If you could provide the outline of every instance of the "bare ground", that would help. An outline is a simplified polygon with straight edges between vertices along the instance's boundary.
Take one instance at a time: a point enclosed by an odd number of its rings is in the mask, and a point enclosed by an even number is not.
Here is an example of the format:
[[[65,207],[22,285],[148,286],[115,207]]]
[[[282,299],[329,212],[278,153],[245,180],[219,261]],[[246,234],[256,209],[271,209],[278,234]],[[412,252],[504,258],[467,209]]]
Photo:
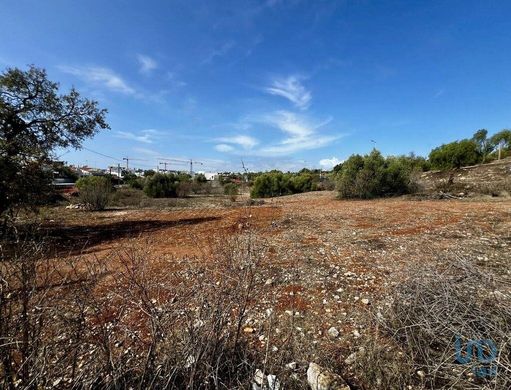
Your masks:
[[[400,198],[368,201],[338,201],[333,192],[317,192],[284,197],[267,200],[263,206],[162,210],[120,210],[90,213],[73,210],[60,210],[46,226],[50,234],[64,244],[68,253],[83,252],[99,257],[105,256],[113,250],[130,246],[143,247],[146,252],[155,257],[169,259],[187,258],[207,254],[212,247],[227,236],[240,233],[251,234],[264,241],[269,250],[271,260],[265,266],[269,275],[277,271],[289,274],[284,279],[289,291],[297,291],[300,310],[311,311],[321,316],[323,323],[318,327],[325,329],[341,320],[341,326],[351,329],[356,327],[356,311],[365,309],[362,299],[368,299],[373,305],[382,290],[399,282],[402,271],[416,264],[432,264],[435,268],[451,257],[475,256],[480,264],[509,273],[511,238],[511,200],[505,200],[435,200],[419,201]],[[293,300],[280,296],[282,310],[290,309],[285,304]]]
[[[361,386],[356,373],[343,363],[364,337],[375,331],[367,318],[388,305],[386,293],[397,285],[417,267],[440,269],[453,260],[468,257],[497,274],[510,276],[511,218],[511,201],[507,198],[459,200],[416,200],[401,198],[365,201],[337,201],[334,192],[316,192],[271,199],[259,206],[241,206],[244,201],[228,208],[216,202],[210,207],[202,203],[197,207],[160,210],[134,210],[124,209],[93,213],[75,210],[53,210],[44,225],[48,235],[57,240],[58,256],[90,256],[110,259],[109,267],[117,268],[115,257],[108,257],[118,249],[141,248],[154,262],[152,266],[155,274],[164,275],[171,273],[185,262],[206,261],[212,249],[233,235],[250,235],[263,244],[267,253],[260,270],[266,280],[265,294],[254,297],[256,308],[247,315],[245,336],[255,345],[263,349],[270,345],[281,346],[284,341],[276,339],[268,340],[267,327],[263,323],[268,309],[275,308],[280,321],[290,321],[303,339],[304,348],[319,348],[328,353],[355,387]],[[339,337],[331,338],[327,332],[332,326],[339,330]]]

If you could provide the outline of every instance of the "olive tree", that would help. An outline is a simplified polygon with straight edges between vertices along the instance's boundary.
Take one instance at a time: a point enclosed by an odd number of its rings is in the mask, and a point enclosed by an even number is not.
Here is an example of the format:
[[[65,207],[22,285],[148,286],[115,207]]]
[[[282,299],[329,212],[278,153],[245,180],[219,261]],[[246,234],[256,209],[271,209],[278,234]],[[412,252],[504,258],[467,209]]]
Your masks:
[[[84,98],[73,88],[66,94],[59,94],[59,84],[49,80],[45,70],[31,66],[26,70],[7,68],[0,76],[0,215],[5,218],[21,208],[35,207],[42,202],[49,193],[51,186],[51,165],[55,149],[68,147],[79,148],[84,139],[91,137],[99,130],[110,128],[105,120],[106,110],[98,108],[97,102]]]

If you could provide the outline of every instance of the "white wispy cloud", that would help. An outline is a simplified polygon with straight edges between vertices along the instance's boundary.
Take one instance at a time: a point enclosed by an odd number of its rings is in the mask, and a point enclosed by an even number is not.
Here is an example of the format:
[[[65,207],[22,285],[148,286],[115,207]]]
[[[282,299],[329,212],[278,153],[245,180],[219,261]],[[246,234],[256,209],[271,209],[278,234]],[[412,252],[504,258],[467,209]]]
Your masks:
[[[219,142],[221,142],[227,144],[233,144],[238,145],[247,150],[252,148],[259,144],[258,140],[250,136],[244,135],[236,135],[234,136],[226,137],[222,137],[215,139]]]
[[[127,139],[149,144],[153,143],[155,139],[159,137],[160,131],[153,129],[148,129],[140,131],[137,135],[137,133],[122,131],[117,131],[115,136],[119,138]]]
[[[292,102],[296,107],[302,110],[306,110],[310,105],[312,94],[302,85],[300,76],[291,75],[286,78],[277,78],[272,81],[271,85],[265,88],[266,92],[272,95],[280,96],[285,98]]]
[[[215,48],[210,49],[207,53],[202,63],[205,64],[211,63],[216,57],[220,57],[225,55],[226,54],[233,48],[237,45],[234,41],[230,40]]]
[[[303,116],[287,111],[278,111],[273,114],[265,117],[266,123],[280,130],[288,136],[275,144],[266,146],[260,149],[259,153],[266,155],[274,155],[291,154],[303,150],[316,149],[325,146],[338,139],[339,135],[332,136],[322,135],[318,130],[323,126],[330,122],[331,118],[318,123],[314,123],[309,119]]]
[[[271,142],[261,145],[260,141],[252,137],[244,135],[240,135],[216,138],[215,141],[220,143],[214,147],[217,151],[236,154],[265,157],[291,155],[296,152],[320,148],[330,144],[341,137],[341,135],[325,135],[321,133],[321,127],[325,126],[332,120],[331,118],[321,121],[312,120],[307,116],[288,111],[282,110],[265,115],[245,118],[247,126],[257,125],[257,127],[265,126],[279,130],[279,136],[276,142]],[[242,146],[236,149],[233,145]]]
[[[146,55],[141,54],[137,54],[137,58],[140,67],[139,70],[142,73],[147,74],[149,73],[158,67],[158,65],[157,61],[150,57]]]
[[[324,169],[330,170],[331,169],[343,161],[335,157],[331,157],[333,158],[328,158],[322,159],[319,161],[319,165]]]
[[[236,149],[232,146],[227,144],[218,144],[214,147],[216,151],[223,152],[231,152],[235,150]]]
[[[100,86],[116,92],[119,92],[128,95],[133,95],[136,93],[135,89],[128,84],[122,77],[109,68],[91,66],[87,67],[71,66],[59,66],[59,69],[64,72],[78,77],[85,81],[90,83],[96,86]]]

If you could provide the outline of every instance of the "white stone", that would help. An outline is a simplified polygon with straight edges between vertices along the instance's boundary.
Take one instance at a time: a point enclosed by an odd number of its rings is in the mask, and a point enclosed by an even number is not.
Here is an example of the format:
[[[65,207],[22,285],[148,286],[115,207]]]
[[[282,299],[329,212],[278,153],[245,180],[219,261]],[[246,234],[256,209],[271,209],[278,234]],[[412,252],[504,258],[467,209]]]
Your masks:
[[[311,362],[307,371],[307,379],[311,390],[350,390],[350,388],[342,378],[338,375],[334,374],[329,371],[322,368],[318,365]]]
[[[333,338],[337,338],[339,335],[339,331],[334,327],[330,327],[327,332],[329,336],[329,337]]]
[[[281,387],[280,382],[276,376],[271,374],[267,376],[267,378],[269,390],[280,390]]]

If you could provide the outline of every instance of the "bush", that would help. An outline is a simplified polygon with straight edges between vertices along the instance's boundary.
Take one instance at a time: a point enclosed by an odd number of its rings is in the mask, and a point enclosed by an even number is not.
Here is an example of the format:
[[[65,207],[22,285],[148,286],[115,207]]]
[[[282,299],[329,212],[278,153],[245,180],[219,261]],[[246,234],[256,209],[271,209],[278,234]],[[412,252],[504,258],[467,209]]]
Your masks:
[[[177,186],[176,191],[177,197],[181,198],[186,197],[190,194],[192,190],[193,184],[191,181],[180,181]]]
[[[158,173],[148,177],[145,184],[144,189],[145,194],[150,197],[155,198],[177,197],[177,187],[178,183],[177,176],[173,174],[164,174]]]
[[[122,179],[124,183],[129,185],[131,188],[138,189],[143,189],[144,185],[144,179],[132,173],[125,173],[125,174]]]
[[[341,166],[336,175],[337,179],[337,187],[340,198],[356,198],[367,199],[386,196],[401,195],[415,191],[415,185],[412,179],[412,173],[417,169],[414,163],[414,157],[389,157],[385,159],[380,152],[375,149],[368,155],[363,156],[357,155],[353,155],[345,162]]]
[[[206,183],[207,181],[206,176],[203,174],[196,174],[194,178],[194,182],[199,183]]]
[[[175,174],[171,173],[165,174],[158,173],[145,178],[144,192],[148,196],[154,198],[164,198],[187,197],[192,190],[192,185],[191,176],[187,174]]]
[[[303,170],[298,173],[283,173],[279,171],[273,171],[257,176],[254,182],[251,193],[251,197],[258,198],[280,196],[311,191],[316,190],[319,182],[319,175],[308,170]]]
[[[431,151],[429,157],[430,162],[433,169],[447,169],[458,168],[477,164],[482,161],[482,156],[478,148],[477,143],[471,140],[463,140],[445,144]]]
[[[429,266],[415,265],[405,272],[406,279],[391,291],[388,301],[392,304],[378,310],[375,316],[380,333],[364,347],[366,354],[357,362],[362,376],[369,383],[383,382],[380,388],[406,388],[414,378],[423,389],[491,389],[509,389],[511,385],[511,356],[509,352],[511,329],[511,302],[504,292],[508,290],[509,279],[502,270],[490,270],[472,261],[454,256],[452,260],[442,260],[441,272]],[[483,365],[479,360],[470,358],[475,349],[468,353],[467,340],[492,340],[499,354],[496,359]],[[495,368],[495,374],[482,378],[474,377],[474,372],[489,367]],[[466,358],[462,365],[458,358]],[[460,343],[462,351],[455,349]],[[484,354],[489,357],[489,350]]]
[[[229,195],[232,202],[236,201],[237,196],[239,193],[239,186],[236,184],[232,183],[228,183],[224,185],[224,193],[225,195]]]
[[[95,211],[104,210],[109,202],[112,190],[112,184],[108,178],[100,176],[89,176],[80,178],[76,183],[77,188],[79,189],[80,200],[87,205],[88,208]]]
[[[121,207],[138,207],[141,205],[142,201],[145,197],[144,193],[140,189],[128,188],[118,188],[113,194],[111,198],[110,204],[114,206]]]

